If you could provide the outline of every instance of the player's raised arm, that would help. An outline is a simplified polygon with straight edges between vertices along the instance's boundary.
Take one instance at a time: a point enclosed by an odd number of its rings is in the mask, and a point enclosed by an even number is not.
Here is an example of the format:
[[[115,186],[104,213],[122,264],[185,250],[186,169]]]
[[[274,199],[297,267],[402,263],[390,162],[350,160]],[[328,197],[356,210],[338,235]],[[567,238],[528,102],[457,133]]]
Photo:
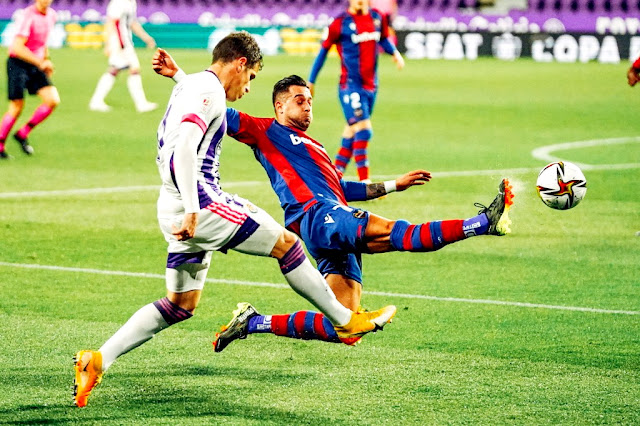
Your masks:
[[[176,83],[180,81],[180,79],[186,75],[179,67],[175,61],[167,51],[161,48],[157,48],[152,58],[152,67],[155,72],[160,75],[174,79]]]

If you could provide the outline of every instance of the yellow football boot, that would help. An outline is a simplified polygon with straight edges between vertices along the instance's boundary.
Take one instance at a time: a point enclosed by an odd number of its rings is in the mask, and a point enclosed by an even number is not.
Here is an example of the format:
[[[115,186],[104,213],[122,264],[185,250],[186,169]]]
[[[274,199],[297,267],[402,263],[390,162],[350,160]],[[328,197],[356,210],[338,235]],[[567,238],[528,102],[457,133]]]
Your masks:
[[[99,351],[84,350],[77,353],[74,357],[75,376],[74,383],[74,400],[77,407],[85,407],[90,393],[97,384],[101,382],[103,374],[102,365],[102,355]]]

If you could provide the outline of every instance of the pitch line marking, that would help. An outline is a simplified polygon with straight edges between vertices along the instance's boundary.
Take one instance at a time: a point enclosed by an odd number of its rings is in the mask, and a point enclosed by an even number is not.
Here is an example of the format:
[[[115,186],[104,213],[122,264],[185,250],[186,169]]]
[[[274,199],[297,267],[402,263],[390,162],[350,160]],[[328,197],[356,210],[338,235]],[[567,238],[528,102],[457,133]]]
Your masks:
[[[161,185],[146,185],[144,186],[132,186],[97,188],[85,188],[62,190],[19,192],[10,192],[0,193],[0,199],[65,196],[76,195],[87,195],[130,192],[158,191]],[[607,145],[633,143],[640,143],[640,137],[625,137],[619,138],[599,139],[571,142],[548,145],[534,149],[531,153],[534,158],[551,163],[562,159],[551,155],[553,151]],[[519,168],[488,170],[476,170],[432,172],[433,177],[443,178],[450,177],[483,176],[503,176],[539,172],[539,167],[531,167],[527,168]],[[579,163],[575,162],[578,166],[586,170],[619,170],[640,168],[640,163],[629,163],[594,165]],[[227,182],[223,184],[225,188],[260,185],[269,183],[265,181],[249,181]],[[375,175],[376,179],[385,180],[397,178],[397,175]]]
[[[640,137],[623,137],[619,138],[614,138],[587,140],[554,144],[541,147],[534,149],[531,153],[534,158],[550,163],[563,160],[562,158],[551,155],[552,152],[560,150],[567,150],[606,145],[613,145],[633,143],[640,143]],[[607,166],[613,168],[636,168],[640,167],[640,163],[624,163],[612,165],[596,165],[574,162],[579,167],[586,170],[593,170],[602,169],[603,166]]]
[[[473,299],[449,297],[443,297],[401,293],[397,293],[373,291],[365,291],[364,294],[387,297],[463,303],[480,304],[542,309],[572,311],[606,314],[635,315],[640,315],[640,311],[624,310],[613,310],[596,308],[541,304],[483,299]],[[0,262],[0,266],[15,268],[50,270],[54,271],[130,277],[154,279],[165,279],[164,275],[159,274],[104,270],[88,268],[65,267],[52,265],[29,264]],[[282,289],[289,289],[289,285],[274,283],[261,282],[208,278],[207,277],[206,282],[213,283],[257,287],[264,287]]]

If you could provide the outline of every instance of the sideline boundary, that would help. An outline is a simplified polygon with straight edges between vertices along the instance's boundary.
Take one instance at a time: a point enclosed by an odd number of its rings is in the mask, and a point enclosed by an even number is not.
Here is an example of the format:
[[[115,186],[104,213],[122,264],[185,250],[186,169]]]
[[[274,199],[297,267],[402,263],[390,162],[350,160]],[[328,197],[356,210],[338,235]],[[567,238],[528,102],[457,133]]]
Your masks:
[[[371,291],[364,291],[363,293],[369,295],[408,299],[417,299],[434,301],[493,305],[526,308],[569,311],[604,314],[631,315],[640,315],[640,311],[626,310],[614,310],[597,308],[543,304],[485,299],[473,299],[412,294]],[[63,272],[81,273],[103,275],[120,276],[150,279],[165,279],[165,275],[159,274],[104,270],[87,268],[65,267],[51,265],[29,264],[0,262],[0,267],[47,270]],[[208,278],[205,282],[232,285],[273,288],[278,289],[289,289],[289,285],[274,283]]]

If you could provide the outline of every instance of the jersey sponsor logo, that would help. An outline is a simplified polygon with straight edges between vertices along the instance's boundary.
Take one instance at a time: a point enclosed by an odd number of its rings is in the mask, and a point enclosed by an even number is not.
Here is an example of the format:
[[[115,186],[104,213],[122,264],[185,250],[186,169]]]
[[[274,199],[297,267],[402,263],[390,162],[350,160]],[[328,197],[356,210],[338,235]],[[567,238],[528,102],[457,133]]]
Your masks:
[[[326,214],[324,218],[324,223],[326,224],[330,224],[335,223],[334,219],[332,218],[330,214]]]
[[[351,37],[351,41],[355,44],[368,41],[376,41],[376,42],[380,40],[380,34],[379,30],[374,32],[367,32],[359,34],[352,34]]]
[[[309,144],[313,143],[308,139],[294,134],[290,134],[290,138],[293,145],[298,145],[302,143]]]

